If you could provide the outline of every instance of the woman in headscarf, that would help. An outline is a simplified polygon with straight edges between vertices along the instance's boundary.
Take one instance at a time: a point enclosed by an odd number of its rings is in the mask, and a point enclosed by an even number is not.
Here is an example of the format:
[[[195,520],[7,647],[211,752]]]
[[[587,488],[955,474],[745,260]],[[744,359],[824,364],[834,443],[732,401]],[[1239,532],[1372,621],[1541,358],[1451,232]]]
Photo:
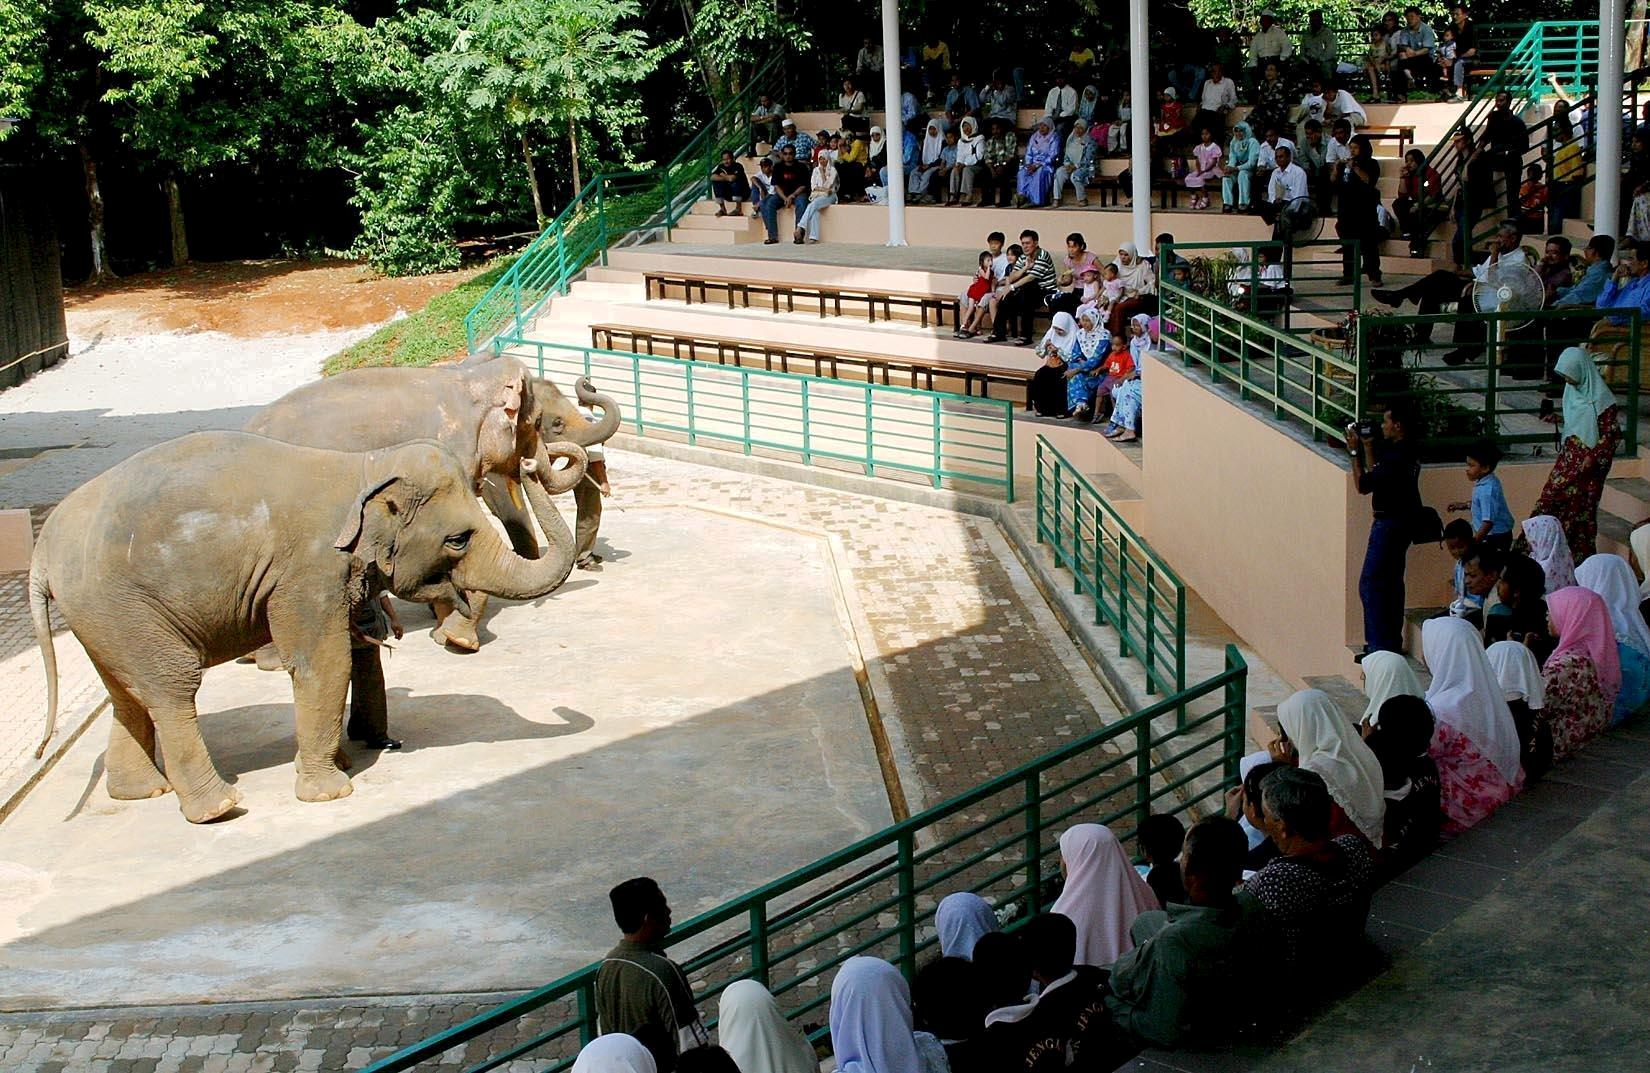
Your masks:
[[[1112,303],[1106,327],[1114,334],[1124,333],[1127,322],[1138,313],[1155,313],[1157,309],[1157,282],[1151,263],[1142,258],[1138,246],[1131,241],[1120,245],[1115,265],[1118,271],[1118,279],[1122,286],[1122,298]]]
[[[1279,705],[1277,712],[1281,729],[1297,751],[1298,765],[1323,777],[1333,801],[1330,836],[1358,833],[1376,847],[1381,845],[1384,819],[1383,776],[1379,761],[1327,694],[1316,689],[1298,691]]]
[[[629,1034],[611,1033],[597,1038],[580,1050],[572,1068],[573,1073],[656,1073],[657,1065],[649,1050]]]
[[[873,957],[855,956],[843,963],[831,987],[829,1028],[838,1073],[947,1073],[944,1064],[936,1067],[920,1058],[915,1039],[910,993],[904,977],[889,962]]]
[[[885,131],[881,126],[872,125],[869,131],[869,138],[867,146],[868,164],[879,171],[887,165],[887,149]]]
[[[1552,736],[1545,717],[1544,680],[1540,664],[1526,644],[1509,640],[1493,642],[1486,650],[1486,657],[1500,684],[1518,730],[1521,749],[1521,762],[1527,782],[1537,779],[1550,768],[1552,761]]]
[[[1104,377],[1102,370],[1107,360],[1109,336],[1097,325],[1098,314],[1092,305],[1086,305],[1078,310],[1077,319],[1078,328],[1068,358],[1068,366],[1065,373],[1067,392],[1067,416],[1085,420],[1091,416],[1096,392]]]
[[[1610,614],[1618,643],[1631,648],[1643,656],[1650,657],[1650,630],[1639,611],[1639,584],[1628,561],[1617,554],[1595,553],[1580,564],[1574,571],[1578,584],[1596,593],[1603,599]]]
[[[732,1056],[741,1073],[817,1073],[818,1062],[813,1049],[800,1029],[785,1018],[772,994],[756,980],[744,979],[730,984],[720,997],[718,1009],[718,1032],[720,1045]]]
[[[1142,360],[1153,344],[1151,331],[1153,318],[1146,314],[1137,314],[1131,321],[1129,348],[1132,368],[1111,389],[1113,408],[1104,436],[1117,442],[1132,442],[1139,439],[1143,400],[1142,379]]]
[[[1547,602],[1557,645],[1543,666],[1545,715],[1552,734],[1554,760],[1561,760],[1610,726],[1613,707],[1621,685],[1620,661],[1609,612],[1601,598],[1589,590],[1574,586],[1549,594]]]
[[[1354,242],[1366,276],[1372,286],[1379,286],[1383,283],[1379,246],[1386,236],[1380,225],[1380,166],[1373,154],[1373,146],[1366,135],[1356,135],[1348,144],[1349,158],[1342,168],[1338,185],[1336,235],[1343,240],[1341,286],[1351,286],[1354,281]]]
[[[1361,720],[1364,727],[1378,726],[1378,714],[1382,705],[1393,696],[1424,697],[1424,691],[1408,660],[1399,652],[1382,650],[1367,654],[1361,663],[1364,680],[1364,691],[1368,701]]]
[[[931,186],[942,170],[942,158],[945,145],[945,131],[949,128],[946,120],[940,116],[928,119],[922,140],[917,168],[907,176],[908,192],[918,198],[928,194]]]
[[[1078,824],[1063,832],[1059,841],[1062,869],[1065,875],[1064,889],[1050,911],[1071,918],[1077,929],[1076,965],[1108,966],[1134,947],[1129,928],[1139,913],[1159,908],[1155,895],[1128,860],[1114,833],[1100,824]]]
[[[1062,162],[1054,173],[1052,197],[1052,206],[1059,207],[1065,187],[1069,182],[1075,190],[1077,206],[1084,207],[1088,205],[1086,189],[1093,173],[1093,164],[1095,149],[1093,142],[1088,136],[1088,122],[1081,118],[1074,121],[1071,133],[1067,138]]]
[[[1078,106],[1077,116],[1087,124],[1093,125],[1100,102],[1100,92],[1096,85],[1091,84],[1084,87],[1081,93]]]
[[[1035,131],[1028,140],[1017,181],[1016,208],[1029,204],[1037,208],[1048,204],[1053,184],[1053,173],[1062,149],[1049,116],[1039,118]]]
[[[1621,438],[1620,409],[1586,349],[1572,346],[1561,353],[1554,370],[1564,382],[1561,412],[1544,418],[1560,425],[1562,445],[1532,514],[1554,516],[1562,523],[1572,557],[1582,560],[1595,551],[1599,501]]]
[[[1542,568],[1545,579],[1545,589],[1547,593],[1575,585],[1576,579],[1571,554],[1562,525],[1557,518],[1542,514],[1538,514],[1525,520],[1522,526],[1523,537],[1528,543],[1530,555]]]
[[[808,242],[818,242],[821,216],[825,209],[837,202],[839,179],[834,157],[823,154],[815,164],[810,176],[810,195],[806,209],[797,221],[793,241],[797,244],[804,244],[804,234]]]
[[[1522,786],[1524,778],[1520,765],[1520,741],[1501,687],[1488,663],[1476,630],[1462,618],[1440,617],[1425,621],[1422,630],[1423,656],[1433,678],[1425,699],[1437,722],[1430,752],[1438,767],[1445,834],[1455,835],[1475,825],[1509,800]]]
[[[971,204],[975,187],[984,168],[985,138],[979,133],[977,120],[972,116],[965,116],[960,121],[956,160],[950,175],[948,204]]]
[[[942,899],[936,909],[935,922],[942,956],[972,959],[974,945],[984,935],[998,930],[998,921],[989,903],[983,898],[971,892],[955,892]]]
[[[1027,409],[1045,417],[1065,417],[1069,413],[1067,379],[1068,361],[1074,348],[1078,330],[1076,321],[1069,313],[1055,313],[1051,326],[1039,343],[1036,351],[1044,363],[1027,382]]]
[[[1252,203],[1253,174],[1259,158],[1259,144],[1248,121],[1239,121],[1233,125],[1231,138],[1221,161],[1223,214],[1249,210]]]

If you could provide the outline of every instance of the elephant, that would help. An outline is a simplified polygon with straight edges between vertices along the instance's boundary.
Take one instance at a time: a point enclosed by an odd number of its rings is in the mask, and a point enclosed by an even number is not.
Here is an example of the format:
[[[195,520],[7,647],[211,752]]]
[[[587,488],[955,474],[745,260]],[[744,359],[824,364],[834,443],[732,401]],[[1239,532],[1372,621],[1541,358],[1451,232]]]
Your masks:
[[[545,454],[604,442],[618,427],[621,413],[615,400],[597,393],[588,378],[577,383],[577,404],[547,380],[532,376],[516,358],[476,356],[460,364],[419,369],[373,368],[346,372],[305,385],[263,408],[244,430],[303,446],[352,451],[374,450],[416,438],[433,438],[447,446],[472,476],[489,507],[502,522],[518,556],[537,558],[538,544],[519,489],[523,461],[538,460],[538,479],[551,494],[574,490],[580,535],[592,534],[600,513],[600,496],[588,481],[551,469]],[[469,599],[470,610],[448,614],[451,605],[438,602],[436,639],[460,650],[475,651],[480,644],[475,628],[486,606],[485,593]],[[558,510],[532,512],[552,545],[575,542]],[[578,403],[602,410],[601,418],[593,422],[579,414]]]
[[[292,678],[296,727],[296,796],[303,801],[332,801],[352,792],[339,739],[351,673],[351,615],[381,590],[411,601],[448,600],[463,609],[466,591],[530,600],[556,589],[572,569],[571,541],[536,561],[521,558],[498,536],[476,498],[472,474],[439,442],[424,440],[360,454],[294,446],[239,431],[194,433],[142,451],[76,489],[49,515],[36,546],[29,578],[30,610],[47,675],[48,709],[40,756],[56,729],[57,669],[49,616],[52,601],[86,650],[110,694],[114,717],[105,759],[108,793],[118,800],[142,799],[175,790],[184,816],[195,824],[223,817],[240,797],[219,775],[198,728],[195,701],[203,670],[273,642]],[[542,485],[533,479],[523,483],[535,510],[554,513]],[[533,477],[541,463],[529,460],[522,471]],[[157,743],[165,774],[154,763]]]

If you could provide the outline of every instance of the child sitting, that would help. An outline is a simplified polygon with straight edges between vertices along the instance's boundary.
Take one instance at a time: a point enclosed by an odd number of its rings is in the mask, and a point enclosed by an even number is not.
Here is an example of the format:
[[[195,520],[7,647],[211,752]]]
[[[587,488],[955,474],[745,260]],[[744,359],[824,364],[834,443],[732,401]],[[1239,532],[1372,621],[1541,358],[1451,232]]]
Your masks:
[[[1364,71],[1369,80],[1372,99],[1380,99],[1382,91],[1382,83],[1389,81],[1391,59],[1393,55],[1392,45],[1386,40],[1384,31],[1378,26],[1370,30],[1370,42],[1364,57]]]
[[[1443,534],[1445,547],[1454,562],[1453,575],[1453,585],[1455,597],[1450,606],[1449,613],[1452,617],[1465,618],[1477,624],[1482,622],[1483,598],[1472,593],[1467,589],[1464,562],[1475,546],[1471,525],[1465,519],[1455,519],[1445,526]]]
[[[1503,454],[1494,440],[1484,439],[1467,448],[1465,472],[1473,487],[1471,500],[1451,503],[1447,509],[1451,512],[1471,511],[1471,539],[1496,549],[1503,554],[1510,551],[1514,521],[1500,479],[1494,472]]]
[[[977,270],[961,300],[959,326],[953,334],[954,338],[964,339],[972,337],[989,326],[995,301],[994,289],[997,282],[993,252],[986,250],[979,253]]]
[[[1446,26],[1439,39],[1436,57],[1440,69],[1439,84],[1446,87],[1452,87],[1454,65],[1458,56],[1458,44],[1453,26]],[[1451,100],[1455,98],[1455,91],[1451,88],[1440,99]]]
[[[1141,854],[1150,867],[1143,876],[1157,897],[1160,905],[1166,909],[1170,903],[1187,904],[1187,896],[1182,880],[1179,859],[1185,840],[1185,827],[1178,818],[1167,814],[1152,814],[1141,823],[1137,836]]]
[[[1532,163],[1527,167],[1525,179],[1519,190],[1520,223],[1525,234],[1541,234],[1545,229],[1545,211],[1549,196],[1549,189],[1543,181],[1544,169],[1539,163]]]

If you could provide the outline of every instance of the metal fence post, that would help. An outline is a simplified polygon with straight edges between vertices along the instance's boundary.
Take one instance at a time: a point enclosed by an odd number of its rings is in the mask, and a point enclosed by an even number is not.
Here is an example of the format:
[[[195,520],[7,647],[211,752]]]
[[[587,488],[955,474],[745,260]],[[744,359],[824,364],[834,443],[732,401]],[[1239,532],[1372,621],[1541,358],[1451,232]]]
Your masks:
[[[671,240],[672,231],[673,201],[671,186],[670,168],[666,166],[663,170],[664,198],[664,218],[667,241]]]
[[[1070,568],[1073,578],[1073,593],[1080,596],[1083,588],[1083,542],[1081,529],[1082,509],[1082,485],[1073,480],[1072,487],[1072,498],[1073,538]],[[1099,556],[1098,532],[1096,538],[1096,553],[1094,563],[1096,570],[1096,580],[1095,597],[1097,601],[1100,592],[1098,572]]]
[[[645,434],[645,422],[643,416],[643,399],[640,358],[633,355],[631,361],[633,372],[633,387],[635,400],[634,413],[634,421],[638,434]]]
[[[751,430],[750,375],[746,370],[740,370],[741,391],[742,397],[743,426],[742,428],[744,453],[748,455],[752,453]]]
[[[1040,773],[1032,773],[1026,777],[1024,784],[1026,837],[1025,844],[1026,866],[1025,877],[1029,889],[1028,898],[1030,913],[1034,915],[1041,912],[1041,874],[1040,861],[1042,828],[1040,792]]]
[[[1011,504],[1014,502],[1015,494],[1014,420],[1012,406],[1005,404],[1003,412],[1004,416],[1005,445],[1006,455],[1006,501]]]
[[[1131,654],[1128,633],[1128,602],[1127,562],[1125,548],[1127,536],[1119,530],[1117,542],[1117,613],[1116,626],[1119,636],[1119,656],[1127,656]],[[1096,519],[1098,531],[1099,515],[1096,511]]]
[[[769,969],[766,903],[760,901],[752,905],[749,916],[751,975],[766,988],[769,984],[770,976]]]
[[[694,363],[690,361],[683,364],[686,398],[686,410],[689,444],[696,445],[695,410],[693,371]]]
[[[1629,456],[1636,454],[1638,449],[1638,421],[1640,394],[1640,371],[1642,363],[1642,340],[1643,322],[1636,309],[1631,311],[1629,326],[1630,335],[1628,377],[1628,402],[1626,426],[1626,445]]]
[[[868,383],[864,390],[864,432],[865,454],[864,470],[867,475],[874,475],[873,405],[872,387]]]
[[[941,487],[943,468],[941,418],[941,407],[939,398],[936,394],[931,400],[932,412],[933,462],[932,485],[936,488]]]
[[[576,999],[578,1024],[581,1047],[587,1045],[596,1038],[596,1027],[597,1018],[595,996],[595,982],[593,976],[588,982],[579,986]]]
[[[1238,676],[1224,684],[1225,729],[1226,733],[1224,775],[1226,783],[1234,783],[1240,778],[1240,766],[1245,738],[1246,708],[1246,676]],[[1234,646],[1228,646],[1226,654],[1226,668],[1229,672],[1237,667],[1237,653]]]
[[[898,870],[899,960],[902,970],[909,979],[914,972],[914,962],[916,949],[915,916],[914,837],[907,828],[898,835]]]
[[[1156,677],[1154,673],[1156,650],[1154,641],[1155,595],[1155,565],[1149,558],[1145,565],[1146,577],[1144,599],[1144,661],[1147,675],[1146,688],[1148,694],[1156,693]],[[1180,721],[1183,727],[1183,716]]]
[[[811,435],[810,422],[809,381],[803,380],[801,384],[801,400],[803,435],[803,455],[804,463],[811,465]]]
[[[1040,434],[1035,442],[1034,477],[1034,511],[1036,520],[1035,531],[1036,541],[1040,544],[1044,542],[1043,455],[1045,441]]]
[[[1151,721],[1143,718],[1136,727],[1136,765],[1135,778],[1136,800],[1136,827],[1143,825],[1151,813],[1151,790],[1150,786],[1151,766]]]

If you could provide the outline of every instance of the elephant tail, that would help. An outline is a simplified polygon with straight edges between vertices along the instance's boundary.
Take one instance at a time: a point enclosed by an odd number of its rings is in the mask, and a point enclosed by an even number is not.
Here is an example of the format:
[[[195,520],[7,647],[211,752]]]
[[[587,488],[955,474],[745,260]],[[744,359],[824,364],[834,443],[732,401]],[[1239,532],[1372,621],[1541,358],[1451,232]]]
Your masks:
[[[45,557],[37,552],[31,565],[29,580],[29,599],[31,616],[38,644],[41,650],[46,677],[47,697],[47,709],[44,735],[34,755],[37,759],[43,756],[47,744],[54,735],[58,704],[58,671],[50,620],[49,604],[51,597],[50,583],[46,574]]]

